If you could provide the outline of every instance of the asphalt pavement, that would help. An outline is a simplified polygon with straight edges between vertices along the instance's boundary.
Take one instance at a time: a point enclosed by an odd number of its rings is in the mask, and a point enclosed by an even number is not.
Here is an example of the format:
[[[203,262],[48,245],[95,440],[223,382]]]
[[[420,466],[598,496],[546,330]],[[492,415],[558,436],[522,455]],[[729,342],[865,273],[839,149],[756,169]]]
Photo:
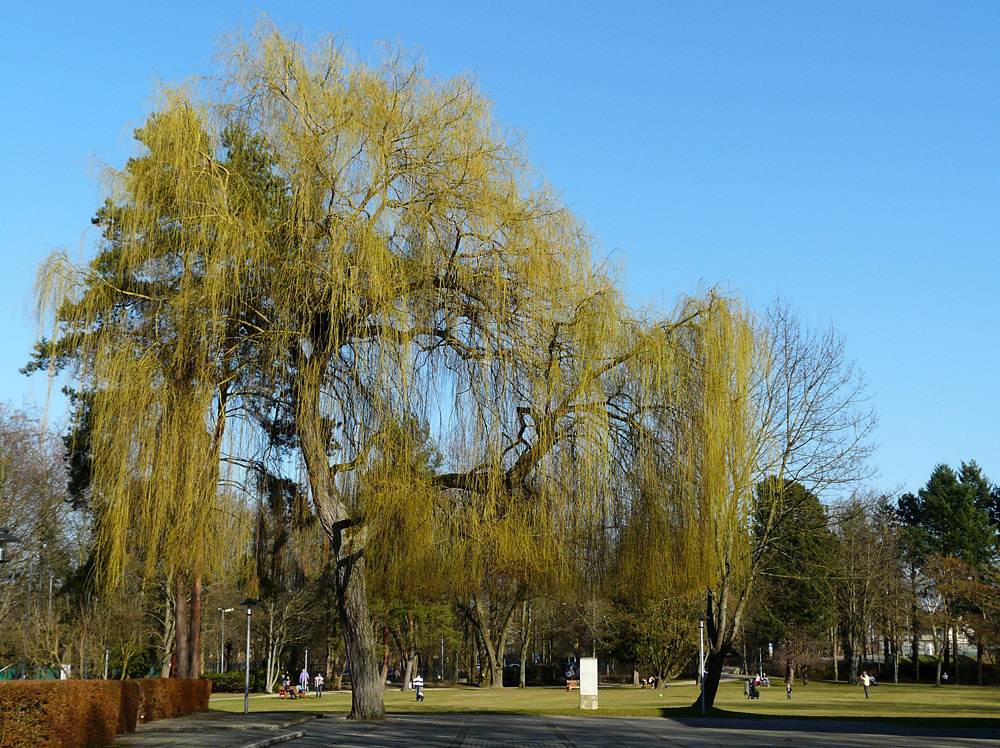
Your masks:
[[[617,745],[632,748],[705,748],[721,746],[753,748],[1000,748],[1000,735],[992,728],[921,727],[874,722],[773,719],[674,719],[438,714],[393,716],[379,723],[352,722],[339,715],[308,715],[277,713],[244,715],[212,712],[143,726],[134,734],[117,738],[114,745],[136,748],[259,748],[279,744],[292,748],[409,748],[428,746],[447,748],[610,748]]]

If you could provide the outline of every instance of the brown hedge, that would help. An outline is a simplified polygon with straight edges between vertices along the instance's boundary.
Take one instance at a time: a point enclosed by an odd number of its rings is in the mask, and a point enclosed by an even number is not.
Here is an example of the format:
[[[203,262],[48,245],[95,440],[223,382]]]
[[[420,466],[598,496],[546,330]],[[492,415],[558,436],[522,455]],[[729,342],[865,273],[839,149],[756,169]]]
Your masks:
[[[112,744],[115,734],[134,731],[139,720],[146,722],[156,719],[206,710],[211,690],[210,681],[194,679],[142,679],[121,681],[87,680],[43,681],[10,681],[0,683],[0,748],[103,748]]]
[[[140,723],[197,712],[207,711],[211,688],[211,682],[206,679],[180,679],[146,678],[137,680],[141,690],[141,705],[138,712]]]
[[[121,706],[116,733],[130,733],[135,731],[142,703],[142,691],[140,683],[134,680],[119,681],[122,689],[121,698]]]
[[[103,748],[111,744],[121,719],[123,689],[121,682],[69,680],[65,681],[14,681],[0,684],[0,746],[8,748]]]

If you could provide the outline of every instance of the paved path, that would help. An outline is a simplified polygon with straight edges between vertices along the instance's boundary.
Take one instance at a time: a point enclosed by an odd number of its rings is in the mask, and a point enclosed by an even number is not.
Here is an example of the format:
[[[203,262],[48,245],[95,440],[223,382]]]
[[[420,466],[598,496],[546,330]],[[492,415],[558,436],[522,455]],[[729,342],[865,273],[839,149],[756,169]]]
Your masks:
[[[113,748],[153,748],[205,748],[261,748],[305,736],[302,724],[314,721],[315,715],[282,712],[266,713],[256,713],[249,715],[215,712],[199,714],[160,720],[138,726],[136,733],[117,736]]]
[[[744,720],[722,719],[691,720],[579,717],[544,717],[497,715],[405,715],[391,718],[382,724],[353,723],[342,719],[327,718],[304,724],[306,736],[288,743],[288,748],[336,748],[440,746],[446,748],[608,748],[616,746],[632,748],[717,747],[756,748],[785,746],[799,748],[919,748],[942,748],[949,746],[976,748],[1000,748],[1000,737],[994,729],[933,729],[858,722],[821,722],[781,720]]]
[[[250,722],[242,715],[213,713],[173,721],[157,730],[155,722],[133,735],[118,737],[114,747],[162,748],[262,748],[279,743],[288,748],[418,748],[437,746],[444,748],[610,748],[617,745],[632,748],[715,748],[719,746],[749,748],[1000,748],[1000,733],[990,728],[926,728],[865,722],[787,720],[689,719],[662,719],[493,715],[405,715],[391,717],[383,723],[356,723],[331,715],[316,719],[293,714],[250,715]]]

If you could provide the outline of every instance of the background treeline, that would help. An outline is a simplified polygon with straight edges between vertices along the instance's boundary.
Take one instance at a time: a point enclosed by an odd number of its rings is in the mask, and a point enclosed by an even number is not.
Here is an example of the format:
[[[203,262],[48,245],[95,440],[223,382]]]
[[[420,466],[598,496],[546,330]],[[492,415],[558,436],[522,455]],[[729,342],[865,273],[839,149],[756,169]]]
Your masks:
[[[793,678],[854,679],[865,669],[887,680],[996,683],[1000,653],[1000,580],[996,557],[1000,488],[991,485],[974,461],[955,471],[944,465],[936,467],[924,489],[900,496],[857,495],[830,508],[799,484],[785,486],[784,496],[796,508],[762,558],[760,578],[728,664],[743,670]],[[34,413],[0,407],[0,455],[3,467],[2,516],[25,540],[9,548],[0,595],[0,657],[5,677],[20,677],[26,663],[29,677],[104,677],[106,654],[109,678],[169,674],[174,655],[175,599],[164,582],[146,580],[133,568],[117,590],[100,592],[95,577],[92,510],[77,430],[54,435]],[[232,518],[253,528],[248,547],[222,555],[231,560],[203,585],[198,672],[216,678],[216,690],[242,691],[246,613],[237,604],[253,586],[261,599],[251,620],[253,687],[273,692],[283,672],[296,676],[303,667],[327,673],[328,687],[340,688],[351,680],[329,581],[330,555],[300,486],[262,485],[256,504],[233,504],[248,516]],[[606,681],[635,683],[651,674],[663,681],[696,673],[697,617],[705,603],[697,590],[678,596],[662,595],[659,581],[671,573],[642,560],[648,583],[625,588],[605,583],[555,586],[544,595],[506,598],[497,590],[483,612],[495,645],[504,651],[502,681],[505,686],[558,684],[573,659],[597,654]],[[485,643],[465,601],[455,596],[383,589],[371,596],[372,622],[383,679],[404,688],[418,668],[429,682],[489,685],[493,680]],[[597,580],[613,579],[615,562],[603,561]],[[766,481],[757,487],[762,496],[775,488]],[[911,657],[915,644],[923,668]]]

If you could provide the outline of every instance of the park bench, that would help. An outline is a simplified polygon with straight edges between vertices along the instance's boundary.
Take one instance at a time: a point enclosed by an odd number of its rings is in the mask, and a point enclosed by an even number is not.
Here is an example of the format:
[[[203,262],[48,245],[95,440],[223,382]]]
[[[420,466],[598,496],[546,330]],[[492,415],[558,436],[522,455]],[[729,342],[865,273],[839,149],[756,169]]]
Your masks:
[[[579,679],[568,679],[566,683],[566,690],[571,691],[575,689],[579,690]]]

